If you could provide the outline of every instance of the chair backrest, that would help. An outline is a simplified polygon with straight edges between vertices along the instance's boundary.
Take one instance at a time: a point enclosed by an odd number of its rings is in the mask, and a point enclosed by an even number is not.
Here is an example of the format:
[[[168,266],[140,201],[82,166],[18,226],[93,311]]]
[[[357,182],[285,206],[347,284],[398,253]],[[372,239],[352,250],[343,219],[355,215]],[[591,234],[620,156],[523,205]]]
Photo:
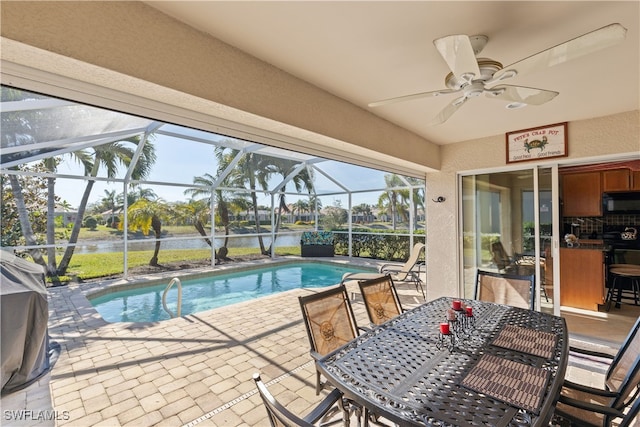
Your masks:
[[[357,335],[358,328],[345,286],[342,284],[336,287],[320,292],[306,296],[298,297],[301,307],[312,351],[321,355],[325,355],[354,339]]]
[[[482,301],[486,301],[510,305],[517,307],[533,310],[535,302],[533,298],[534,293],[535,279],[535,275],[519,275],[493,272],[478,270],[476,282],[475,299]]]
[[[313,427],[313,424],[310,423],[292,413],[279,403],[273,396],[262,381],[259,374],[255,373],[253,377],[260,395],[267,410],[268,416],[272,427],[295,427],[299,426],[304,427]]]
[[[630,397],[637,388],[640,383],[640,318],[639,316],[611,363],[605,377],[605,387],[609,390],[618,393],[619,397],[613,405],[615,407],[621,407],[628,403]]]
[[[490,251],[492,256],[492,260],[496,265],[499,270],[503,270],[511,264],[511,260],[504,247],[500,240],[497,241],[490,244]]]
[[[392,279],[388,274],[381,277],[358,282],[367,311],[370,320],[372,324],[379,325],[399,315],[402,311],[401,304],[395,287]]]
[[[419,242],[415,243],[411,252],[410,256],[407,261],[403,266],[401,270],[403,272],[407,272],[411,270],[418,263],[420,255],[425,248],[425,244]]]

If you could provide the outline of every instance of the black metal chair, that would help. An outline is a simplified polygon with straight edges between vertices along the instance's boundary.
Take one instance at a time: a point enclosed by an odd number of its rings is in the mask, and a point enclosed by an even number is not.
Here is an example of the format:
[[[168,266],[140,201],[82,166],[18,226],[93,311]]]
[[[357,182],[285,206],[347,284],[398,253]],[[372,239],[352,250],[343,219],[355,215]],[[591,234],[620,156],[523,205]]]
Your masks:
[[[328,425],[342,422],[345,426],[349,426],[349,413],[344,409],[342,398],[342,394],[339,390],[334,389],[306,416],[300,417],[294,414],[276,400],[270,392],[262,380],[259,373],[255,373],[253,377],[268,414],[269,420],[272,427],[312,427],[318,425]],[[339,418],[335,419],[338,413],[343,415]]]
[[[569,421],[571,425],[582,426],[610,426],[613,420],[624,417],[620,415],[637,397],[640,384],[640,317],[638,317],[633,327],[615,356],[599,352],[575,348],[569,349],[573,352],[589,356],[607,359],[611,360],[602,389],[588,386],[565,380],[556,409],[556,416]]]
[[[493,272],[478,270],[476,280],[475,299],[478,300],[510,305],[517,307],[534,310],[535,301],[533,297],[535,284],[535,275],[521,275]]]

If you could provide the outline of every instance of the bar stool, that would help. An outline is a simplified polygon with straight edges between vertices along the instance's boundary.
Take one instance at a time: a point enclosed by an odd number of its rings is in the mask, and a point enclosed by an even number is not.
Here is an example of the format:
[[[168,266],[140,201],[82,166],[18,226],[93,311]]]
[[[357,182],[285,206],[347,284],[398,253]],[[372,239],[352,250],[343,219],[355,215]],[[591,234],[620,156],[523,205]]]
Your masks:
[[[619,289],[618,286],[619,279],[628,279],[631,284],[631,289],[633,292],[635,305],[638,305],[638,294],[640,290],[640,265],[630,264],[612,264],[609,268],[609,273],[613,278],[611,287],[609,289],[606,299],[606,311],[609,311],[612,299],[614,298],[614,294],[617,288],[618,292],[616,307],[619,307],[621,302],[623,289],[621,283]]]

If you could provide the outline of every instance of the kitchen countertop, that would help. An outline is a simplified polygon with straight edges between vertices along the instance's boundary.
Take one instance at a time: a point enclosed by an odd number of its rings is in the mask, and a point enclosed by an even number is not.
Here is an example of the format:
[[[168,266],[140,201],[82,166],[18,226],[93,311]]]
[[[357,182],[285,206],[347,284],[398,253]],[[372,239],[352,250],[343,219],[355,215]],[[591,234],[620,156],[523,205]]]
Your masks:
[[[569,247],[564,241],[561,245],[561,248],[565,249],[592,250],[596,250],[607,251],[611,250],[610,246],[603,243],[602,242],[598,243],[586,243],[580,240],[579,245],[575,245],[575,243],[573,247]]]

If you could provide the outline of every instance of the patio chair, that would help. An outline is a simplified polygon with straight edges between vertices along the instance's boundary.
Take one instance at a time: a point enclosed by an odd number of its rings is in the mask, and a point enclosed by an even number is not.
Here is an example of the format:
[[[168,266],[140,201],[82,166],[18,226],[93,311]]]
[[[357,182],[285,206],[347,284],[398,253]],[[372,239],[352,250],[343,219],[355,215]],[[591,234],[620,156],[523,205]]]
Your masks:
[[[362,280],[358,282],[359,287],[364,301],[371,324],[377,326],[395,317],[403,312],[402,306],[392,279],[390,275],[386,275],[381,277],[367,280]]]
[[[341,423],[348,427],[349,424],[349,413],[343,405],[342,394],[339,390],[333,389],[313,410],[303,417],[299,417],[291,412],[274,398],[262,380],[259,373],[255,373],[253,377],[259,393],[267,411],[270,423],[272,427],[278,427],[282,426],[289,427],[310,427],[318,425],[324,426],[332,424]],[[343,416],[336,419],[336,415],[341,412]]]
[[[500,273],[478,270],[477,273],[475,295],[476,300],[493,302],[533,310],[535,302],[533,296],[535,281],[535,275],[519,275],[504,273]]]
[[[515,265],[515,261],[509,256],[500,240],[497,241],[490,244],[490,251],[492,258],[492,260],[496,267],[499,271],[507,272],[511,273]]]
[[[410,282],[415,284],[416,291],[420,291],[425,299],[426,301],[426,294],[420,275],[420,268],[419,259],[422,253],[425,249],[425,243],[416,243],[414,246],[408,259],[404,264],[394,263],[390,263],[384,264],[379,267],[379,272],[383,274],[390,274],[395,282]],[[416,267],[418,268],[416,272]]]
[[[310,352],[312,357],[317,360],[354,339],[359,334],[358,330],[365,330],[358,327],[344,284],[333,288],[306,296],[299,297],[300,304],[311,348]],[[320,371],[316,369],[316,394],[319,394],[323,387],[321,380]]]
[[[571,422],[571,425],[598,426],[610,426],[612,421],[622,417],[621,413],[635,400],[634,408],[637,414],[638,388],[640,384],[640,317],[639,316],[633,327],[615,356],[604,353],[571,347],[570,351],[591,357],[611,360],[610,364],[605,376],[604,387],[601,389],[565,380],[556,409],[556,416]]]

